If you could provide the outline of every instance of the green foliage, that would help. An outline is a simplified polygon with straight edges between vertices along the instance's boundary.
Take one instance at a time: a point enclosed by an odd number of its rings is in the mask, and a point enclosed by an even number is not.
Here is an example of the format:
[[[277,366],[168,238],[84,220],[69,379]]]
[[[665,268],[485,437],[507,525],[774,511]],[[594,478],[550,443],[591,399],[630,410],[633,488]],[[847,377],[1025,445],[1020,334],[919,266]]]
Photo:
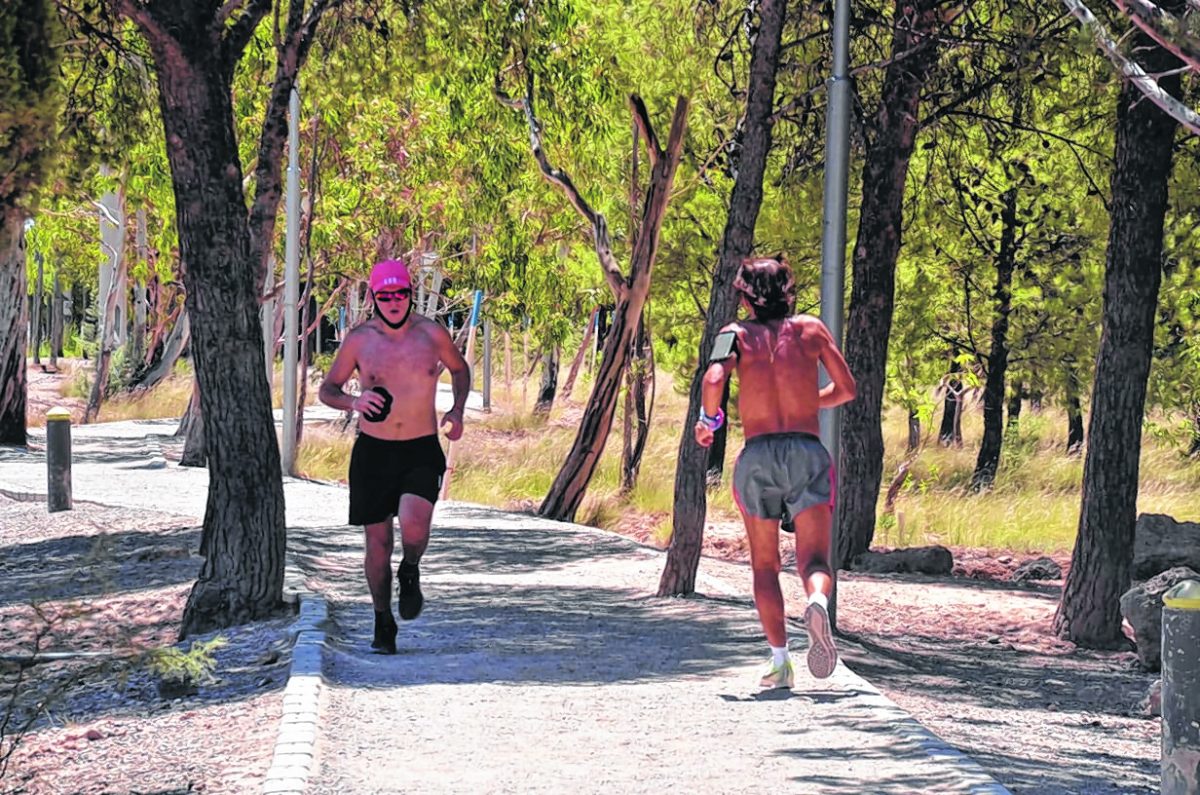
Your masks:
[[[201,684],[210,681],[217,664],[215,652],[229,643],[224,636],[218,635],[207,641],[193,641],[186,652],[175,645],[151,650],[146,657],[147,669],[161,680],[190,684]]]
[[[17,0],[0,5],[0,210],[4,217],[26,201],[29,195],[45,178],[55,152],[53,131],[61,102],[61,85],[57,79],[61,33],[54,4],[45,0]]]

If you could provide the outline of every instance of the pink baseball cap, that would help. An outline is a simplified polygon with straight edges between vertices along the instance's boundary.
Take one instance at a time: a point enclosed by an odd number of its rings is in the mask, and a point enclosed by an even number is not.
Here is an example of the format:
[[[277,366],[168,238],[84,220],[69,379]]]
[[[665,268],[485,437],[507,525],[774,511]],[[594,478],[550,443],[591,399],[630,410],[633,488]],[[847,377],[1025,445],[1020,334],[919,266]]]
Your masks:
[[[375,264],[370,274],[369,283],[372,294],[383,290],[394,289],[411,288],[411,279],[406,264],[401,260],[384,260]]]

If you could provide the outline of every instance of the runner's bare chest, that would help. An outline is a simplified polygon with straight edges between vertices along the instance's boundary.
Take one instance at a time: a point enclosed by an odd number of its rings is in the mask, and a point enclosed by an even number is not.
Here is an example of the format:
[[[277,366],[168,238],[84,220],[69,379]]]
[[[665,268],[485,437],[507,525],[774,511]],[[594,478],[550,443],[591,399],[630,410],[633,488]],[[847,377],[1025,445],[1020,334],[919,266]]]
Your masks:
[[[438,356],[431,336],[418,327],[409,330],[403,335],[394,336],[373,330],[368,331],[358,358],[359,377],[362,389],[383,385],[394,394],[431,389],[436,384],[438,373]]]

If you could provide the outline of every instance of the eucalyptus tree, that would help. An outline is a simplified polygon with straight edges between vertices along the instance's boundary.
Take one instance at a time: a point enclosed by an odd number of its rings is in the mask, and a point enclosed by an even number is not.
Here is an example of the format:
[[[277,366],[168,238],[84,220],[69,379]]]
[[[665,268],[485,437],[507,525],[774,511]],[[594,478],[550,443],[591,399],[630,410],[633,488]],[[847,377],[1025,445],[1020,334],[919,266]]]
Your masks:
[[[1054,626],[1062,636],[1088,648],[1113,648],[1127,642],[1121,630],[1120,597],[1129,584],[1133,550],[1143,414],[1154,339],[1155,316],[1162,276],[1163,230],[1178,122],[1153,103],[1144,102],[1143,90],[1131,79],[1123,85],[1117,103],[1114,168],[1112,182],[1112,219],[1108,241],[1101,339],[1094,379],[1078,533]],[[1175,99],[1181,95],[1180,60],[1140,32],[1131,37],[1145,69],[1158,76],[1157,89]],[[1186,4],[1182,1],[1166,6],[1171,13],[1180,13]]]
[[[26,444],[26,265],[23,238],[25,221],[30,215],[28,201],[46,175],[54,154],[54,131],[61,99],[60,87],[57,78],[60,26],[52,4],[44,0],[17,0],[0,7],[0,121],[0,444]]]

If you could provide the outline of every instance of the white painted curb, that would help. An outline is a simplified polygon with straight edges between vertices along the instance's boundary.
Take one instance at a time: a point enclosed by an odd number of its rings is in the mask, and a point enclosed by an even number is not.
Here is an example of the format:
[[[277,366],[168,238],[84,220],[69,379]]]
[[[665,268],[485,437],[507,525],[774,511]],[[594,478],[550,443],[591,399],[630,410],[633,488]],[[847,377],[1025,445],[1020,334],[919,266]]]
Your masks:
[[[271,766],[263,783],[262,795],[302,795],[310,777],[316,772],[315,745],[318,736],[320,701],[322,682],[322,653],[326,638],[324,624],[328,617],[328,605],[323,597],[304,590],[295,593],[300,602],[299,616],[288,631],[296,636],[288,680],[283,696],[283,712]]]

